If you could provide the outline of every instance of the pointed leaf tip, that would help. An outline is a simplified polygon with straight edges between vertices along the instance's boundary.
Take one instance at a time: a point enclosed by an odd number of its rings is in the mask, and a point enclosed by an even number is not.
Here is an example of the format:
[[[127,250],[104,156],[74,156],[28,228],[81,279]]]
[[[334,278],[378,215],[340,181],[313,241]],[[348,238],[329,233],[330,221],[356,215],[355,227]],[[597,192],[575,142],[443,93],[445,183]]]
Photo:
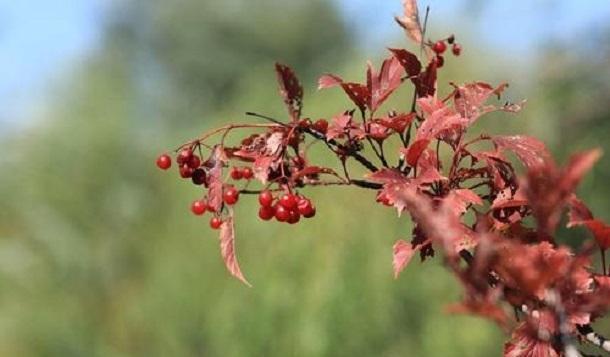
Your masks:
[[[236,255],[235,242],[235,234],[233,214],[231,210],[229,217],[225,219],[220,228],[220,240],[221,254],[226,267],[230,274],[242,282],[249,287],[253,287],[242,274]]]

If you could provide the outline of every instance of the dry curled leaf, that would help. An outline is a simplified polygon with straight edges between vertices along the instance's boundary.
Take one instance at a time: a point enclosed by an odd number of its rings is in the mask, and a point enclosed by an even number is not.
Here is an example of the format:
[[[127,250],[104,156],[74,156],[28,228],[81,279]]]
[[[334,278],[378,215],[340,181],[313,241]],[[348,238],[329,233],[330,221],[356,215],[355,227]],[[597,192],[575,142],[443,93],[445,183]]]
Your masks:
[[[223,222],[220,228],[220,242],[221,254],[226,267],[230,274],[251,288],[251,285],[245,278],[242,273],[236,256],[235,239],[235,231],[233,214],[232,209],[229,215]]]

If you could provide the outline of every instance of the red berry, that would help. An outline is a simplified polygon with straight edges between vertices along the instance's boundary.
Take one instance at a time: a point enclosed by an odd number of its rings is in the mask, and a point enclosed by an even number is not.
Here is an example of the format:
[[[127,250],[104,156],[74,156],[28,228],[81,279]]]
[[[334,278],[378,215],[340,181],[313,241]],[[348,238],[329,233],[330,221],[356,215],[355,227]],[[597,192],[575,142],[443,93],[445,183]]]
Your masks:
[[[230,175],[233,180],[239,180],[243,178],[242,173],[240,169],[236,167],[232,167],[231,172],[230,170]]]
[[[435,53],[440,54],[444,53],[447,47],[444,41],[437,41],[433,46],[432,48]]]
[[[280,222],[285,222],[289,220],[290,216],[290,210],[281,205],[277,204],[275,207],[275,218]]]
[[[206,173],[203,169],[199,168],[195,170],[194,170],[191,177],[193,184],[198,185],[200,185],[205,184],[206,180]]]
[[[323,119],[320,119],[313,123],[313,128],[314,130],[323,134],[326,134],[328,128],[328,124],[327,120]]]
[[[206,203],[200,200],[195,200],[191,205],[191,210],[193,214],[198,215],[203,215],[206,211]]]
[[[316,210],[312,203],[309,199],[305,198],[303,198],[299,200],[298,205],[298,212],[306,218],[310,218],[314,216],[315,216]]]
[[[179,173],[182,178],[188,178],[192,177],[193,171],[195,171],[186,164],[185,164],[180,167]]]
[[[212,205],[208,202],[206,206],[208,211],[213,213],[214,212],[216,211]]]
[[[460,45],[456,43],[452,47],[452,53],[456,56],[460,56],[462,49],[461,45]]]
[[[241,171],[242,177],[247,180],[248,180],[252,179],[254,175],[253,170],[249,167],[243,167]]]
[[[263,206],[259,208],[259,210],[258,214],[261,219],[265,221],[269,221],[270,220],[274,217],[276,213],[273,207]]]
[[[201,164],[201,160],[200,160],[199,156],[195,155],[191,155],[187,162],[189,167],[193,169],[197,169]]]
[[[436,58],[436,67],[439,68],[443,67],[444,63],[444,57],[439,55]]]
[[[296,209],[294,209],[289,211],[289,217],[287,221],[290,224],[295,224],[299,222],[300,220],[300,216],[301,216],[298,210]]]
[[[223,222],[222,221],[219,217],[213,216],[210,221],[210,226],[211,228],[216,230],[220,228]]]
[[[271,207],[273,202],[273,197],[272,193],[268,190],[263,190],[259,195],[258,199],[261,206],[266,207]]]
[[[296,196],[290,193],[287,193],[282,195],[279,199],[279,204],[288,209],[292,209],[297,208],[297,200]]]
[[[170,156],[166,154],[162,154],[157,158],[156,163],[157,167],[163,170],[166,170],[170,168],[171,166],[172,161]]]
[[[307,129],[311,127],[312,123],[310,119],[308,118],[303,118],[305,119],[301,119],[298,124],[301,129]]]
[[[224,190],[223,194],[223,198],[224,202],[228,205],[233,205],[238,202],[239,196],[239,191],[233,186],[229,186]]]
[[[190,149],[184,149],[180,151],[176,158],[177,163],[180,165],[182,165],[189,162],[190,159],[193,154],[192,150]]]

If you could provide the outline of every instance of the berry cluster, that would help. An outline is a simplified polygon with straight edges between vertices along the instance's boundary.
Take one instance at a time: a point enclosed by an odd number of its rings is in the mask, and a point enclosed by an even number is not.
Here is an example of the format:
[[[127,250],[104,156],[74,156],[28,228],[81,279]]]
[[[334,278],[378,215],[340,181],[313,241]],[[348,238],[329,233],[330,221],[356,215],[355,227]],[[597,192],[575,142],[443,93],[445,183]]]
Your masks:
[[[246,166],[247,167],[233,167],[230,172],[230,175],[232,179],[237,181],[242,179],[249,180],[253,178],[254,174],[251,168]]]
[[[197,143],[178,151],[175,160],[179,169],[179,175],[184,179],[190,179],[194,185],[209,188],[211,179],[209,176],[210,171],[214,168],[214,163],[209,161],[202,162],[201,157],[193,152],[200,147]],[[213,229],[219,229],[224,221],[220,217],[220,211],[205,197],[205,198],[193,201],[190,208],[193,214],[199,216],[203,215],[208,211],[214,214],[210,220],[210,227]],[[222,202],[224,205],[231,206],[235,205],[239,199],[240,192],[235,186],[225,183],[222,187]],[[254,174],[251,167],[245,166],[243,167],[231,167],[230,176],[233,180],[249,180],[253,178]],[[168,170],[172,165],[171,155],[163,154],[157,158],[156,163],[157,167],[162,170]]]
[[[435,60],[436,58],[436,64],[438,69],[444,65],[444,59],[443,55],[447,48],[447,44],[451,45],[451,51],[454,56],[460,56],[462,51],[461,45],[455,42],[455,37],[456,36],[452,35],[447,38],[442,40],[438,40],[437,42],[433,43],[428,43],[432,50],[436,55]]]
[[[278,197],[274,197],[272,192],[268,190],[264,190],[259,194],[258,199],[260,206],[258,214],[261,219],[267,221],[271,220],[274,218],[279,222],[285,222],[291,224],[295,224],[299,222],[301,217],[307,218],[311,218],[315,216],[316,210],[310,199],[300,195],[296,195],[289,192],[284,193]]]
[[[274,218],[279,222],[285,222],[291,224],[299,223],[301,217],[310,218],[315,217],[316,209],[310,199],[298,194],[293,194],[287,189],[276,198],[270,189],[263,189],[258,196],[260,207],[258,213],[260,219],[268,221]],[[217,183],[217,179],[213,178],[211,172],[214,168],[215,164],[212,159],[204,161],[193,151],[200,148],[200,143],[195,143],[179,150],[175,160],[178,166],[180,176],[185,179],[190,178],[194,185],[210,189],[211,185]],[[234,206],[238,202],[241,192],[258,193],[245,188],[241,191],[231,184],[221,183],[222,201],[218,210],[207,196],[192,202],[190,208],[192,213],[197,216],[203,216],[207,211],[213,214],[209,222],[211,229],[219,229],[223,224],[222,214],[225,207]],[[232,166],[229,171],[229,177],[234,181],[247,180],[247,186],[254,177],[254,172],[251,166]],[[299,124],[303,128],[311,128],[325,132],[328,127],[328,123],[324,118],[313,123],[307,119],[302,119]],[[172,164],[172,157],[167,154],[161,154],[156,161],[157,167],[162,170],[168,170]],[[283,168],[294,172],[305,165],[304,159],[300,156],[295,156],[290,161],[291,167],[287,166]],[[248,137],[242,141],[242,145],[252,145],[257,137]],[[279,180],[280,183],[285,181]]]

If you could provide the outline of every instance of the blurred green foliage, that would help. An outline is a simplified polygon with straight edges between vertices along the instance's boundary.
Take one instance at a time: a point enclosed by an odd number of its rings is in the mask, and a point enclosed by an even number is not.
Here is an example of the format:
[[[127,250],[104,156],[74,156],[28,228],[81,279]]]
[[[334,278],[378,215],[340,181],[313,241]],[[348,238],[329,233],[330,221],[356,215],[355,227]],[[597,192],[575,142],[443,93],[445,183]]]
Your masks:
[[[410,236],[409,222],[374,204],[374,193],[345,189],[307,191],[317,203],[319,215],[315,220],[294,227],[258,222],[253,201],[243,199],[238,208],[237,247],[242,267],[254,288],[248,289],[227,275],[220,257],[216,233],[207,229],[207,220],[195,218],[188,212],[189,203],[202,192],[154,169],[154,156],[214,125],[243,120],[242,112],[250,110],[281,116],[284,110],[276,92],[272,64],[276,59],[294,66],[306,86],[306,113],[313,117],[333,115],[348,103],[338,91],[314,94],[316,74],[329,70],[362,79],[364,64],[336,10],[326,1],[248,1],[182,0],[174,2],[136,0],[119,4],[109,16],[102,45],[64,82],[47,117],[13,138],[3,137],[0,145],[5,155],[0,181],[0,356],[483,356],[500,355],[504,335],[494,324],[471,317],[446,315],[444,306],[459,299],[460,289],[437,261],[420,266],[415,262],[397,281],[391,277],[391,243]],[[532,107],[505,130],[536,131],[546,135],[564,158],[566,151],[592,145],[607,146],[609,107],[596,104],[609,94],[607,68],[604,74],[581,65],[568,75],[562,68],[575,68],[572,62],[555,61],[557,68],[547,67],[533,90]],[[610,162],[607,158],[585,185],[583,196],[607,219],[610,211],[607,186]],[[466,55],[461,64],[449,64],[446,76],[452,80],[481,79],[476,55]],[[496,125],[483,123],[481,128],[492,130]],[[538,128],[523,124],[539,120]],[[397,98],[390,106],[404,104]]]

